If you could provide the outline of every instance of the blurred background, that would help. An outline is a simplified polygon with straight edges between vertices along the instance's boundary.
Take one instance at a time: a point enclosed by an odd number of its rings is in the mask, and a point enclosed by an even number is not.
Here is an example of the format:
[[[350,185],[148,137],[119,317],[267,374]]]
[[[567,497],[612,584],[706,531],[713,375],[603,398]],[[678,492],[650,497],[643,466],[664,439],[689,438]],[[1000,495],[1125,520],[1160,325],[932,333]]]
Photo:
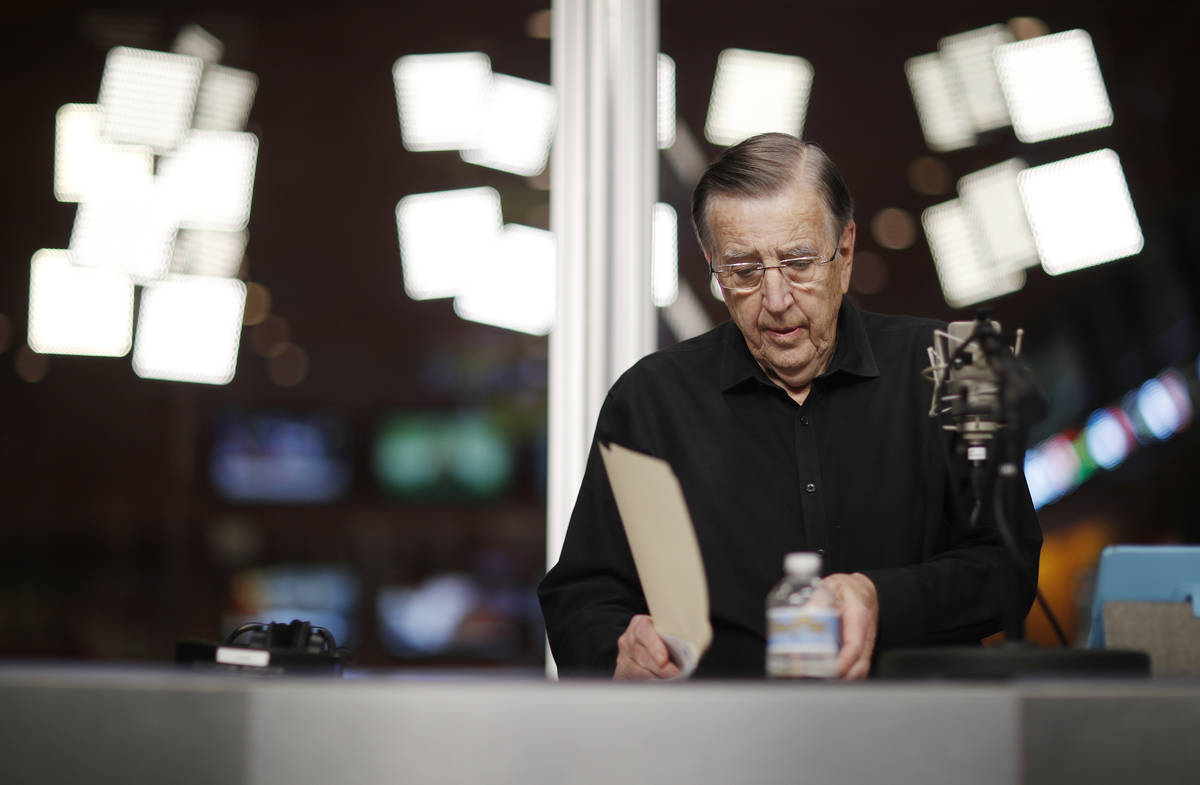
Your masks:
[[[448,666],[541,670],[544,638],[533,589],[545,569],[547,315],[525,296],[553,279],[553,258],[541,260],[517,293],[503,291],[485,262],[533,259],[548,246],[550,113],[549,2],[323,3],[266,2],[6,4],[0,15],[5,173],[0,282],[0,657],[167,661],[180,638],[218,639],[244,620],[305,618],[330,629],[364,667]],[[1192,106],[1198,81],[1191,41],[1200,13],[1195,2],[976,2],[854,0],[701,2],[661,0],[660,209],[655,256],[660,346],[726,318],[688,223],[689,193],[705,163],[757,123],[792,124],[837,161],[857,201],[858,245],[850,299],[864,309],[961,320],[986,303],[1006,329],[1025,328],[1024,355],[1051,401],[1051,415],[1034,429],[1025,468],[1047,535],[1041,586],[1074,640],[1084,637],[1091,570],[1106,543],[1198,542],[1200,442],[1190,425],[1197,394],[1200,198]],[[487,127],[509,127],[527,156],[515,162],[479,137],[440,146],[410,100],[467,93],[481,74],[483,90],[505,88],[516,103],[491,107]],[[453,202],[448,225],[425,195],[458,190],[483,202]],[[422,82],[445,65],[458,82]],[[1035,609],[1031,637],[1051,640]],[[412,56],[475,52],[451,61]]]

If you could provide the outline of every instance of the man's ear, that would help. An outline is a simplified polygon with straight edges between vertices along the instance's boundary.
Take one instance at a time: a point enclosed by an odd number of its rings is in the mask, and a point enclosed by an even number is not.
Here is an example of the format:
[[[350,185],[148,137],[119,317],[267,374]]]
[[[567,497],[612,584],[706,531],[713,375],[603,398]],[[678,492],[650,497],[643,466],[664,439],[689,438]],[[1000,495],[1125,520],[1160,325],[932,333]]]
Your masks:
[[[842,294],[846,294],[849,288],[852,273],[854,250],[856,235],[856,224],[852,219],[845,228],[839,241],[839,250],[842,261],[842,266],[840,270],[840,287]]]

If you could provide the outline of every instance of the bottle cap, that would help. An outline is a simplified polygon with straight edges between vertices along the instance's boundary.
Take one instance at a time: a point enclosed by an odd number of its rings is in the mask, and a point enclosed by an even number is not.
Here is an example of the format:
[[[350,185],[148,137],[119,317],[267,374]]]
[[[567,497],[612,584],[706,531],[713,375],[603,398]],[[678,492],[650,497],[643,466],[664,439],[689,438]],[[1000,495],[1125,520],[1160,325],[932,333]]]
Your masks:
[[[790,575],[820,575],[822,560],[820,554],[809,552],[794,552],[786,555],[784,561],[784,572]]]

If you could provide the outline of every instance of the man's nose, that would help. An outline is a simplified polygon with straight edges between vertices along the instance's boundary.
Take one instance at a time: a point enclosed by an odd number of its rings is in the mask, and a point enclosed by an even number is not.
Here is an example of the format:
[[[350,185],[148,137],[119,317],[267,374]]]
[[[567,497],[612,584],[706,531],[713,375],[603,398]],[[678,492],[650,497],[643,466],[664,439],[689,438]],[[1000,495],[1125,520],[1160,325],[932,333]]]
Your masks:
[[[792,295],[792,287],[779,268],[772,267],[764,270],[764,277],[760,285],[763,299],[763,304],[769,311],[778,312],[786,310],[790,303]]]

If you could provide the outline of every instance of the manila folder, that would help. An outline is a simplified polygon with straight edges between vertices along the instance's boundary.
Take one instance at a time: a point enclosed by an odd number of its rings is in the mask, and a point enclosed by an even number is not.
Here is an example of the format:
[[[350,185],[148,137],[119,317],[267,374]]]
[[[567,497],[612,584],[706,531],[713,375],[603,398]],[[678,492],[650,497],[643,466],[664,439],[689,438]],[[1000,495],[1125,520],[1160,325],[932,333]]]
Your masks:
[[[600,446],[601,454],[656,631],[664,638],[684,678],[692,673],[712,640],[707,583],[695,531],[678,479],[666,461],[614,444]]]

